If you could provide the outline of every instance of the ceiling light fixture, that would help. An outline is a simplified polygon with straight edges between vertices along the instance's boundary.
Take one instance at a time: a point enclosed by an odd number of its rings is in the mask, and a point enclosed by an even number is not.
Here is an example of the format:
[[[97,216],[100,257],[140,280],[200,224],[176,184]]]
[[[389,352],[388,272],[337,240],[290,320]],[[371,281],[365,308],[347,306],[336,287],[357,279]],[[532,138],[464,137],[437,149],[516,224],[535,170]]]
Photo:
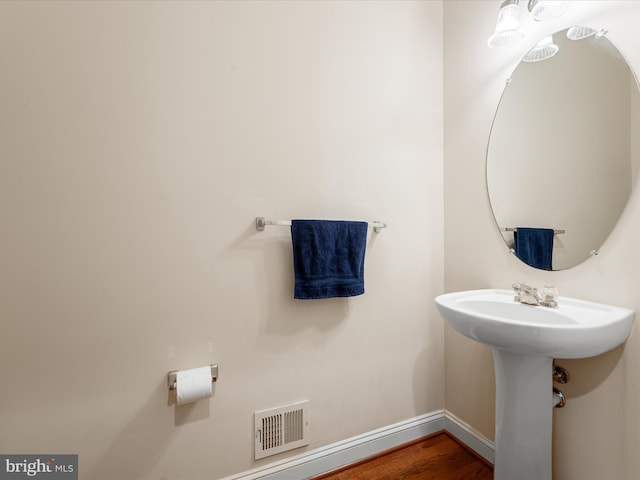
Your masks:
[[[525,36],[525,32],[521,29],[519,19],[520,11],[519,4],[519,0],[506,0],[501,4],[495,31],[488,40],[489,47],[494,48],[500,48],[512,46],[521,41]],[[565,13],[571,6],[572,2],[569,0],[528,0],[528,10],[535,21],[546,21],[554,19]]]
[[[528,9],[535,21],[547,21],[552,20],[566,13],[571,8],[571,1],[565,0],[529,0],[528,5]]]
[[[567,31],[567,38],[571,40],[581,40],[589,37],[593,35],[597,38],[599,38],[607,34],[606,30],[602,28],[598,30],[590,27],[582,26],[572,26]]]
[[[577,26],[573,26],[568,29],[567,34],[567,38],[571,40],[579,40],[587,38],[594,34],[598,31],[590,27]]]
[[[494,34],[488,40],[488,45],[492,48],[500,48],[514,45],[523,39],[525,35],[524,31],[520,28],[519,19],[519,0],[505,0],[501,5]]]
[[[559,51],[559,47],[553,43],[553,36],[549,35],[543,39],[523,57],[522,61],[527,62],[535,62],[544,60],[548,59],[552,57]]]

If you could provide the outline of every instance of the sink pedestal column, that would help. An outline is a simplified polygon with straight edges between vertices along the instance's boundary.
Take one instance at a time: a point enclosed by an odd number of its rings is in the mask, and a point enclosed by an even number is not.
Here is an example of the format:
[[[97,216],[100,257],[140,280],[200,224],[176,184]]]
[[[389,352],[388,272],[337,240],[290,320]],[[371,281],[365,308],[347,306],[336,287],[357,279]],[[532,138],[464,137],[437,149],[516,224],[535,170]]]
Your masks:
[[[552,358],[512,353],[492,347],[494,361],[496,388],[496,416],[494,480],[532,479],[541,480],[551,480],[552,432]]]

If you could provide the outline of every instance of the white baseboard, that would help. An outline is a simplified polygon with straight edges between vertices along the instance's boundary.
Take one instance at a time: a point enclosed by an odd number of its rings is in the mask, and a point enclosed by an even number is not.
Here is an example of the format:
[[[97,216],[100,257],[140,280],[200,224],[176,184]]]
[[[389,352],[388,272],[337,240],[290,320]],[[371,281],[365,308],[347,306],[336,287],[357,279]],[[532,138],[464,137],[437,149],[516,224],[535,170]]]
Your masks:
[[[445,429],[449,434],[453,436],[490,463],[494,465],[495,453],[495,444],[470,426],[459,419],[449,412],[445,410],[444,414],[445,418]]]
[[[220,480],[281,480],[304,479],[345,466],[403,444],[442,430],[446,431],[491,463],[494,461],[494,444],[485,437],[447,411],[439,410],[363,434],[355,437],[262,466],[252,470],[227,477]]]

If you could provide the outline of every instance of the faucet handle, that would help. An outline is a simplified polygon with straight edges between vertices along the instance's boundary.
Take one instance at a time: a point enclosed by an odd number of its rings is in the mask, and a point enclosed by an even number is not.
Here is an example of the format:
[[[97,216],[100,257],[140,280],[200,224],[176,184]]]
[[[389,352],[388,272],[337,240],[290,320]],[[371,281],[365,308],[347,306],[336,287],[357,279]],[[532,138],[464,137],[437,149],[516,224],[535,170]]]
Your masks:
[[[531,294],[536,290],[532,287],[523,283],[513,283],[512,286],[514,293],[514,301],[521,303],[523,302],[523,293],[525,296]]]
[[[515,283],[512,285],[513,291],[519,293],[519,292],[532,293],[536,291],[536,289],[535,288],[527,284],[523,283]]]
[[[555,287],[548,285],[546,285],[538,291],[542,300],[547,301],[556,301],[559,294],[558,289]]]
[[[512,284],[512,286],[514,293],[514,301],[516,302],[520,302],[521,300],[521,284],[517,283]]]
[[[558,305],[557,299],[559,294],[558,289],[552,286],[545,285],[544,287],[540,289],[539,294],[542,305],[550,307],[557,307]]]

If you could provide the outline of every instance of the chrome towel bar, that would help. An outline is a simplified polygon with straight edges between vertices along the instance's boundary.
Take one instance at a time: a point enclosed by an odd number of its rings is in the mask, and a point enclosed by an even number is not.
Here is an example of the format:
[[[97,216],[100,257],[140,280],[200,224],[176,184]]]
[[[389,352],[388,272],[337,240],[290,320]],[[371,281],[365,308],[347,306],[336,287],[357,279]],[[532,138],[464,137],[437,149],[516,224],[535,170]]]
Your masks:
[[[507,232],[516,232],[518,228],[514,227],[506,227],[501,229],[501,230]],[[554,229],[554,234],[564,234],[566,230],[562,229]]]
[[[291,226],[291,220],[270,220],[263,217],[256,217],[256,228],[259,232],[265,230],[265,226]],[[382,229],[387,228],[387,224],[384,222],[378,221],[368,222],[369,228],[373,228],[374,232],[379,233]]]

